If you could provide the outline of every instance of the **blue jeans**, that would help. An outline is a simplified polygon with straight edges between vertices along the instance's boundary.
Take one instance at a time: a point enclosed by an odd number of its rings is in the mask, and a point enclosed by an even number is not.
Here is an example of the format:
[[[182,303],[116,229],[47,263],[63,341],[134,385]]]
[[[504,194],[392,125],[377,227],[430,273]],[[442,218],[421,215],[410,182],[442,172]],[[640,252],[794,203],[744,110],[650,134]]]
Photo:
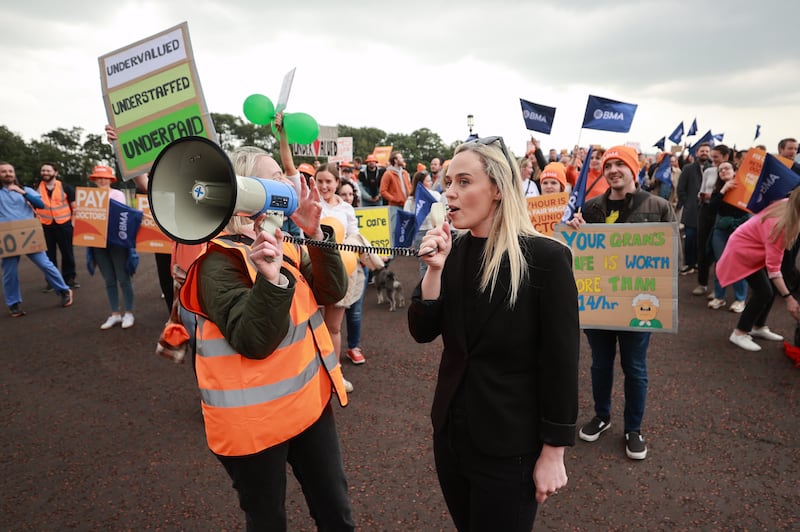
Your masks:
[[[361,335],[362,308],[368,282],[369,274],[369,269],[363,266],[364,274],[364,289],[361,297],[348,308],[345,309],[345,314],[347,330],[347,343],[348,349],[359,347]]]
[[[640,431],[645,408],[648,382],[646,356],[651,333],[645,332],[586,329],[585,332],[592,351],[592,363],[591,370],[594,405],[596,416],[610,420],[611,400],[617,343],[619,343],[620,361],[624,376],[624,432]]]
[[[22,301],[18,271],[20,256],[2,258],[2,278],[5,301],[8,308]],[[70,289],[65,282],[61,274],[48,257],[45,252],[37,252],[26,255],[44,274],[48,284],[60,295]]]
[[[723,229],[716,227],[712,230],[711,242],[715,260],[719,260],[730,236],[734,230]],[[736,301],[745,301],[747,297],[747,281],[744,279],[732,283]],[[715,276],[714,284],[715,290],[715,297],[718,299],[725,299],[726,289],[721,286]]]
[[[94,257],[104,279],[107,295],[112,312],[120,312],[119,289],[122,290],[125,311],[132,311],[134,307],[134,296],[131,279],[126,269],[128,254],[128,249],[120,246],[111,245],[106,248],[94,248]]]
[[[332,408],[329,403],[319,419],[302,433],[284,442],[253,455],[234,457],[216,455],[228,473],[238,494],[240,506],[245,513],[248,531],[283,531],[287,529],[285,505],[286,479],[286,463],[290,463],[294,475],[300,484],[311,514],[319,531],[354,530],[354,523],[348,497],[347,484]]]

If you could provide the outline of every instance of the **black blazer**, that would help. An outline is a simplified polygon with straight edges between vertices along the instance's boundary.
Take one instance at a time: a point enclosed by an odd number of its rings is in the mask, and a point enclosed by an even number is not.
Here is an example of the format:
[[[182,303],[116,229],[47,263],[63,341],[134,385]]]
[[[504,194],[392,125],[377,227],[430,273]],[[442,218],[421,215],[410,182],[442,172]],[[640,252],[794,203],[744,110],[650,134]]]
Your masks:
[[[574,445],[578,402],[578,360],[580,339],[576,284],[573,276],[571,251],[561,243],[545,237],[520,239],[529,264],[530,275],[526,285],[521,288],[515,309],[506,306],[509,272],[507,262],[501,272],[487,312],[482,312],[469,345],[465,329],[463,297],[463,271],[467,234],[455,242],[444,266],[440,299],[433,301],[422,301],[420,284],[416,287],[408,311],[410,333],[419,342],[430,342],[441,334],[444,346],[431,414],[434,431],[441,431],[446,425],[453,398],[463,380],[469,430],[476,446],[485,453],[497,456],[513,456],[539,452],[542,443],[558,446]]]

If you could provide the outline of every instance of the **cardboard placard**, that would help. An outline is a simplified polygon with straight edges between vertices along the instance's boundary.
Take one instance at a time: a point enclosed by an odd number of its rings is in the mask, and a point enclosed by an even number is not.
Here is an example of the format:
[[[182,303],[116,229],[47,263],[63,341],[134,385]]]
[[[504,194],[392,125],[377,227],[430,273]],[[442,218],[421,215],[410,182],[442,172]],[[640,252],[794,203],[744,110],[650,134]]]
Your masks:
[[[0,258],[11,257],[46,251],[46,244],[41,223],[37,218],[32,218],[25,220],[19,220],[4,222],[0,222]]]

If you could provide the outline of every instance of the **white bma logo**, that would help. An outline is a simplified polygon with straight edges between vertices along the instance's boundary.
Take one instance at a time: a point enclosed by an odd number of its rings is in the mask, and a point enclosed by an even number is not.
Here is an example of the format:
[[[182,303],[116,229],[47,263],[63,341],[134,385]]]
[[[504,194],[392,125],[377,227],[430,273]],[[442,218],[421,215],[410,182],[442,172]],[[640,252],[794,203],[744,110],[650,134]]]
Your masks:
[[[544,123],[547,123],[546,117],[533,111],[525,110],[523,114],[524,118]]]
[[[622,112],[604,111],[600,109],[596,109],[593,113],[593,117],[597,120],[603,119],[610,120],[624,120],[624,115]]]

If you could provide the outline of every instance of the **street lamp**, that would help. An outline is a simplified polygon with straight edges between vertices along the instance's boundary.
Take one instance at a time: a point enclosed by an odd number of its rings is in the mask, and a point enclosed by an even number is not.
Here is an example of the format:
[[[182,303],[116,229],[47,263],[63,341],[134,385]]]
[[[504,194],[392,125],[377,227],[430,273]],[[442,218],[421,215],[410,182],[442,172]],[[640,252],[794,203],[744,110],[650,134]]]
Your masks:
[[[472,114],[468,114],[467,117],[467,124],[469,129],[469,133],[471,137],[474,124],[474,117]]]

